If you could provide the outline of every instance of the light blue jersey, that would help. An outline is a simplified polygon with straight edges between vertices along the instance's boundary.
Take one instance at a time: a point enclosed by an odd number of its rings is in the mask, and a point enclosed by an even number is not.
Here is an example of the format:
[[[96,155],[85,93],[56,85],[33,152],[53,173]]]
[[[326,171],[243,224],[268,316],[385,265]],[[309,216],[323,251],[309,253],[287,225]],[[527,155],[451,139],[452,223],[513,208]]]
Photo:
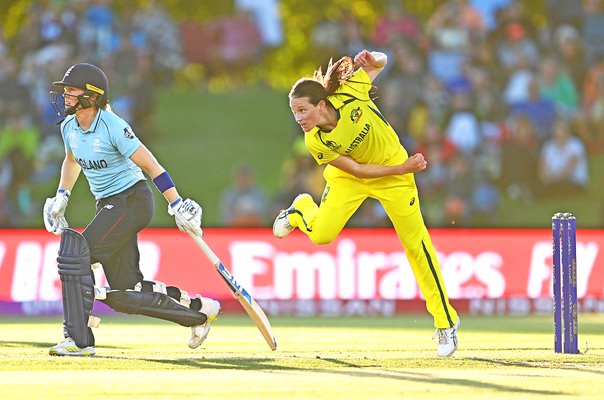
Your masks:
[[[76,160],[81,167],[89,183],[91,191],[97,200],[120,193],[137,182],[146,179],[141,169],[129,158],[143,143],[136,137],[128,123],[112,112],[100,109],[89,129],[84,132],[73,115],[66,118],[61,125],[61,132],[67,151],[72,152]]]

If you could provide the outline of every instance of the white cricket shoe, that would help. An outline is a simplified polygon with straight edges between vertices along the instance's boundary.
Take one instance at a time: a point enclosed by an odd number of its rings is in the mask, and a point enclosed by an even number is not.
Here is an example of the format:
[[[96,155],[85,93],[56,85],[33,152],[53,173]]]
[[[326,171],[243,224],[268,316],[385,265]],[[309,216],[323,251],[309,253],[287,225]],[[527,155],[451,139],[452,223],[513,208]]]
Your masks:
[[[200,297],[202,304],[200,312],[206,315],[207,319],[204,324],[193,326],[191,328],[191,336],[187,345],[192,349],[199,347],[206,339],[209,333],[212,322],[216,319],[220,312],[221,306],[218,301],[208,298]]]
[[[294,204],[303,197],[308,197],[312,200],[312,195],[305,193],[298,195],[292,202],[290,207],[281,211],[276,218],[273,225],[273,232],[274,236],[278,238],[282,238],[286,236],[294,230],[294,227],[290,223],[288,219],[288,215],[293,213],[297,210],[294,208]]]
[[[54,346],[49,349],[49,354],[53,356],[93,356],[96,354],[94,346],[90,346],[83,348],[78,347],[73,339],[68,336],[66,339]]]
[[[456,350],[458,346],[457,331],[460,325],[460,320],[458,316],[457,322],[452,328],[436,329],[432,339],[438,337],[437,354],[440,357],[450,357]]]

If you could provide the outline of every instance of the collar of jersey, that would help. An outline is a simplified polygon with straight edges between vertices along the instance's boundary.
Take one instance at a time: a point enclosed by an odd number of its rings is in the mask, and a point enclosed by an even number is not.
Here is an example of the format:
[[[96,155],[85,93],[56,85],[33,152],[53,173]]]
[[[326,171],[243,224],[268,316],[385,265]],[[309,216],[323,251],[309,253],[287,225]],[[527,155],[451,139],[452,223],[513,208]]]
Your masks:
[[[93,133],[95,132],[98,126],[100,119],[101,113],[104,111],[101,109],[99,109],[95,118],[90,126],[88,130],[84,131],[81,129],[79,123],[75,117],[74,118],[75,124],[76,122],[78,129],[83,132],[82,133],[86,134]]]

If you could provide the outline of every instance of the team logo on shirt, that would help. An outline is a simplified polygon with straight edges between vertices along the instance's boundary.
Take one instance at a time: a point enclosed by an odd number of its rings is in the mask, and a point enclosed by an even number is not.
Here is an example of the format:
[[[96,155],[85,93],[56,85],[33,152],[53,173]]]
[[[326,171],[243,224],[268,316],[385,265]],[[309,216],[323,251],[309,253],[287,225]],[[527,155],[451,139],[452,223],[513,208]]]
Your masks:
[[[323,137],[320,131],[318,134],[318,136],[319,140],[327,147],[332,151],[336,152],[337,151],[343,146],[339,144],[338,144],[332,140],[326,139],[328,140],[323,140]]]
[[[69,134],[68,139],[70,146],[73,149],[77,149],[78,145],[77,140],[77,134],[75,131],[71,131]]]
[[[124,134],[125,138],[129,139],[133,139],[135,136],[134,132],[132,131],[130,127],[125,127],[124,130]]]
[[[360,107],[356,107],[358,108],[352,110],[350,114],[350,118],[353,124],[354,123],[358,123],[358,122],[361,117],[363,112],[362,111]]]
[[[330,150],[335,151],[339,150],[342,146],[331,140],[328,140],[324,141],[324,143]]]
[[[93,148],[94,152],[101,152],[101,141],[99,138],[95,138],[93,141]]]

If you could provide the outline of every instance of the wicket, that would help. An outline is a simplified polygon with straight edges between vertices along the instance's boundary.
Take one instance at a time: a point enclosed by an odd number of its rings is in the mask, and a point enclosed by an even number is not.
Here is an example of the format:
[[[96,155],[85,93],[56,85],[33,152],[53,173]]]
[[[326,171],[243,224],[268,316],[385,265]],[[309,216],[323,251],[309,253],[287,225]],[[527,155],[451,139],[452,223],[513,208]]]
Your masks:
[[[553,254],[553,305],[554,327],[554,352],[561,353],[578,354],[578,332],[577,287],[576,240],[576,220],[573,214],[558,212],[552,218]]]

